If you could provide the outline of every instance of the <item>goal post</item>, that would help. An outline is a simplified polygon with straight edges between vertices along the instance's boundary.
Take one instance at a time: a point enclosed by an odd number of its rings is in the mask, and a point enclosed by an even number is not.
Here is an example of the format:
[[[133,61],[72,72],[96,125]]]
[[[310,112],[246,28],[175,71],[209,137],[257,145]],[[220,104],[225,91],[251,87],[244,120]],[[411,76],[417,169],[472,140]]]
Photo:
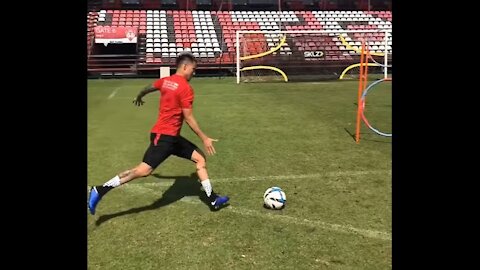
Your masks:
[[[392,60],[392,39],[391,30],[376,29],[374,30],[289,30],[275,31],[241,30],[236,32],[236,78],[237,84],[241,82],[286,81],[313,81],[339,79],[358,79],[361,49],[361,43],[365,41],[366,46],[370,53],[369,70],[372,77],[387,78],[391,72]]]

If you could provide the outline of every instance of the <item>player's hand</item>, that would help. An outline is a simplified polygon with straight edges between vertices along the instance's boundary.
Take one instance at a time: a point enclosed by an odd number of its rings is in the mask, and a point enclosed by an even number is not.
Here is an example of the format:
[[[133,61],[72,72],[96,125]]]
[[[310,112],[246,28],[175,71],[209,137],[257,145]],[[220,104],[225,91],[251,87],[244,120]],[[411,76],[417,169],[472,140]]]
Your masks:
[[[134,105],[139,106],[143,105],[145,103],[142,99],[142,97],[138,96],[133,100]]]
[[[213,145],[214,140],[216,142],[219,140],[217,139],[207,138],[203,140],[205,151],[206,149],[207,154],[212,155],[216,153],[215,149]]]

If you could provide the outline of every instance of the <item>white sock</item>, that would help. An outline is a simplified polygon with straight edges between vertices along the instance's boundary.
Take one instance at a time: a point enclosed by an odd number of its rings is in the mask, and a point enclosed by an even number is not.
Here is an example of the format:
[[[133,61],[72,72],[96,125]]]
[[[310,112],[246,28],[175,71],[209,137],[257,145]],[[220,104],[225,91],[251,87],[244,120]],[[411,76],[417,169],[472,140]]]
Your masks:
[[[104,184],[103,183],[103,187],[112,187],[112,188],[116,187],[120,185],[120,178],[118,175],[114,177],[108,181]]]
[[[207,179],[202,181],[201,182],[201,183],[206,193],[207,197],[210,197],[212,192],[212,187],[209,179]]]

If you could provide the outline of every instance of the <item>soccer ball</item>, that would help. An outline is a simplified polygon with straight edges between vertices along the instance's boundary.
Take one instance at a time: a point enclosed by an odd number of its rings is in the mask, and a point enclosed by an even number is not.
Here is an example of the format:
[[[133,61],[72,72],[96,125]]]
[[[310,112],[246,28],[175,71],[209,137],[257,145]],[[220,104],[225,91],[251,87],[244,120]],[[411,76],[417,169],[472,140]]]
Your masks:
[[[267,208],[271,209],[275,209],[275,210],[284,208],[286,203],[286,196],[283,190],[279,187],[269,187],[265,192],[263,197],[264,199],[264,204]]]

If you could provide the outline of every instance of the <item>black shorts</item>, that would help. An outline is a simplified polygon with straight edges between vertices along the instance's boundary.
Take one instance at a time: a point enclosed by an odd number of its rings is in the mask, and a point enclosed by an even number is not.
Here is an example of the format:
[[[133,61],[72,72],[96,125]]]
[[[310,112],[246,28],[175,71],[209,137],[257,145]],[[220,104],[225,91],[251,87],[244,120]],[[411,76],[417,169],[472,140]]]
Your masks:
[[[150,138],[150,144],[143,157],[143,161],[149,165],[154,169],[159,165],[172,154],[177,156],[183,158],[190,160],[193,152],[195,150],[199,153],[204,157],[205,157],[204,153],[194,144],[186,139],[180,136],[173,136],[161,134],[151,133]]]

